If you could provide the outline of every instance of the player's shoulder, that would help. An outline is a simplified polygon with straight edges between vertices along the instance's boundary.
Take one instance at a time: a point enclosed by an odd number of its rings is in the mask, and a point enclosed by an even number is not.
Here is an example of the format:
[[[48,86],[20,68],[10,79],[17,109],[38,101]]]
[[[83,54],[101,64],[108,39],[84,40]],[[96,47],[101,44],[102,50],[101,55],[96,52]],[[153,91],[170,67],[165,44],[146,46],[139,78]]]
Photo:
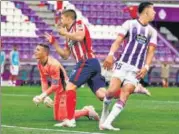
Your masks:
[[[138,21],[135,19],[129,19],[124,22],[126,23],[136,23]]]
[[[48,56],[48,63],[53,66],[59,66],[60,62],[58,60],[51,56]]]
[[[129,28],[129,26],[134,24],[138,21],[135,19],[129,19],[125,21],[124,21],[123,25],[126,26],[128,26]]]
[[[82,27],[86,26],[84,22],[81,20],[77,20],[76,22],[76,26],[81,27]]]

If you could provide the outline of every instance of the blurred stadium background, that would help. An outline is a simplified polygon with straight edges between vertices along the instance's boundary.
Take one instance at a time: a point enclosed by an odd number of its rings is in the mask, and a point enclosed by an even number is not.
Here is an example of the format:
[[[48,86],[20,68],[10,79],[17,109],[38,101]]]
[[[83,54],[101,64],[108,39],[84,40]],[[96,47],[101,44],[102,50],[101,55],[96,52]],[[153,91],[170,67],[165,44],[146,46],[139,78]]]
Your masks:
[[[126,20],[136,17],[136,12],[137,6],[142,0],[122,0],[114,1],[104,0],[106,1],[98,0],[82,0],[58,1],[35,0],[37,1],[17,0],[11,0],[7,1],[1,0],[1,39],[3,47],[2,50],[4,50],[6,54],[6,59],[4,73],[2,74],[3,80],[2,85],[4,85],[2,93],[6,94],[11,92],[9,88],[7,88],[10,74],[9,69],[9,54],[13,47],[13,45],[17,45],[20,53],[20,69],[16,86],[22,86],[24,87],[15,88],[12,93],[16,93],[16,88],[19,94],[30,93],[32,96],[40,92],[40,87],[34,86],[34,89],[39,91],[34,92],[30,89],[27,91],[22,91],[30,85],[40,85],[40,77],[36,65],[36,61],[33,56],[33,51],[38,43],[47,43],[43,36],[45,32],[53,33],[61,46],[64,46],[64,38],[59,35],[55,26],[59,12],[65,8],[68,9],[74,9],[77,13],[78,19],[82,19],[89,28],[93,43],[93,48],[95,53],[100,60],[102,62],[109,52],[110,46],[116,37],[117,33],[120,29],[120,25]],[[161,1],[157,0],[155,1],[150,1],[155,3],[156,15],[155,21],[150,24],[158,31],[158,44],[151,68],[144,80],[146,85],[151,86],[161,86],[161,63],[166,62],[171,65],[169,79],[169,85],[174,86],[176,90],[179,85],[179,32],[178,28],[179,24],[179,1],[177,0],[170,1],[166,0]],[[75,63],[72,57],[64,62],[56,53],[53,47],[51,47],[51,54],[59,60],[65,67],[68,73],[69,73]],[[6,97],[8,96],[3,96],[4,104],[4,108],[2,119],[8,124],[10,122],[16,119],[8,120],[3,119],[9,117],[4,112],[7,112],[9,107],[5,107],[5,103],[8,104]],[[157,92],[157,95],[164,100],[165,97]],[[116,56],[118,56],[123,49],[122,46]],[[165,88],[158,91],[166,91],[166,94],[169,94]],[[176,101],[168,96],[169,100]],[[28,103],[32,103],[29,97]],[[101,105],[97,110],[101,111]],[[179,105],[176,103],[172,108]],[[152,89],[154,95],[156,91]],[[80,103],[78,107],[83,106]],[[19,99],[14,98],[14,101]],[[11,124],[15,125],[15,122]]]
[[[1,38],[4,50],[6,54],[6,59],[5,70],[3,76],[3,80],[8,80],[9,76],[9,63],[8,59],[10,51],[13,45],[18,45],[20,56],[21,65],[17,83],[17,85],[30,84],[39,84],[39,76],[36,65],[36,62],[33,56],[33,51],[35,47],[38,43],[47,43],[43,36],[45,32],[53,33],[59,42],[60,46],[64,46],[64,41],[63,37],[60,37],[55,27],[55,20],[57,12],[57,6],[59,10],[66,8],[76,9],[78,15],[78,19],[82,19],[88,26],[93,40],[93,48],[97,56],[101,61],[105,58],[109,51],[111,43],[113,42],[116,37],[117,33],[120,29],[120,25],[126,20],[131,18],[131,14],[135,17],[136,8],[139,2],[135,1],[136,2],[126,0],[120,1],[102,1],[88,0],[84,1],[78,0],[64,1],[57,5],[57,1],[23,1],[17,0],[15,1],[1,1]],[[166,61],[172,63],[170,71],[170,75],[169,79],[170,85],[179,85],[179,31],[177,28],[179,20],[178,14],[179,10],[178,2],[171,2],[167,1],[159,2],[155,1],[156,12],[157,12],[155,21],[151,25],[158,30],[158,44],[154,60],[153,61],[153,67],[145,78],[146,83],[150,85],[157,85],[161,84],[160,71],[160,62]],[[58,56],[53,48],[51,48],[51,54],[61,61],[66,68],[69,73],[74,63],[73,57],[66,61],[64,61]],[[119,53],[122,51],[122,47],[119,51]]]

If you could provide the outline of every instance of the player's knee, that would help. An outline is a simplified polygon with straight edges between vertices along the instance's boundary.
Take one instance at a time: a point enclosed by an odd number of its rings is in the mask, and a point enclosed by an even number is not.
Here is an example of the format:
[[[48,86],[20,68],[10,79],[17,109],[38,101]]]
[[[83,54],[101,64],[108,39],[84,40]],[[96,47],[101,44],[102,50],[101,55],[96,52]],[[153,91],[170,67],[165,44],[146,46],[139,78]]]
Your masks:
[[[96,90],[96,95],[99,100],[103,101],[103,100],[105,96],[106,90],[98,90],[97,92]]]
[[[108,97],[114,97],[115,91],[113,90],[108,90],[106,94]]]
[[[77,86],[74,84],[70,82],[66,85],[66,90],[76,90]]]
[[[100,101],[103,101],[104,97],[103,95],[98,95],[100,96],[97,96]]]

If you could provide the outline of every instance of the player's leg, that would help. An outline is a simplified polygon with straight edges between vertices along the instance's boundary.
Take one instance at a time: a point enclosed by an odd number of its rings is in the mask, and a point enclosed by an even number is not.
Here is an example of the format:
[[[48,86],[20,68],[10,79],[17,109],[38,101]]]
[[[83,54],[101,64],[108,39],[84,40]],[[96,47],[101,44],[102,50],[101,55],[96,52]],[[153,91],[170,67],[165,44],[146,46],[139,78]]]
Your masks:
[[[67,117],[68,120],[63,123],[57,124],[54,126],[59,126],[59,127],[63,126],[72,127],[70,126],[69,124],[68,126],[70,119],[73,125],[74,123],[73,124],[75,115],[76,99],[76,91],[77,87],[79,87],[85,83],[86,83],[86,82],[89,78],[90,77],[90,73],[91,73],[89,68],[88,67],[87,60],[86,62],[82,62],[78,63],[74,70],[73,70],[68,83],[67,82],[66,91],[67,100],[66,100],[68,116]],[[75,125],[76,127],[76,124]]]
[[[145,88],[145,86],[144,88],[142,84],[138,83],[133,93],[142,94],[144,94],[148,96],[151,96],[151,93],[149,92],[150,91]]]
[[[120,114],[124,107],[128,99],[129,95],[133,93],[136,86],[139,81],[136,77],[136,73],[133,72],[135,71],[137,72],[136,68],[132,67],[131,67],[127,65],[125,67],[125,65],[123,66],[122,67],[121,71],[118,71],[119,80],[120,78],[123,79],[121,78],[125,79],[123,81],[123,85],[120,95],[119,99],[117,100],[112,109],[112,110],[104,122],[101,126],[101,128],[105,129],[114,130],[120,130],[117,128],[115,128],[111,125],[115,118]],[[123,77],[124,75],[125,73],[125,77]],[[114,84],[118,82],[116,80],[116,82]],[[125,69],[122,68],[126,67],[125,68]]]
[[[166,83],[166,82],[165,78],[162,78],[162,86],[165,87]]]
[[[111,103],[111,101],[113,97],[114,95],[115,97],[115,94],[119,89],[121,85],[121,80],[119,78],[113,77],[110,82],[109,88],[108,89],[106,93],[106,95],[103,101],[103,108],[101,116],[100,121],[99,127],[101,127],[101,126],[105,121],[109,113],[109,107]]]
[[[168,78],[166,78],[166,87],[165,85],[166,89],[169,85]]]
[[[99,120],[99,116],[97,112],[96,112],[94,107],[90,105],[91,106],[85,106],[81,109],[79,110],[75,110],[75,120],[80,118],[81,117],[85,116],[89,118],[87,119],[94,120],[98,121]]]
[[[114,128],[112,125],[112,123],[114,120],[121,112],[123,110],[127,100],[128,100],[128,98],[133,91],[134,91],[135,87],[134,85],[129,83],[129,84],[124,85],[122,88],[120,95],[120,97],[114,105],[111,112],[110,113],[103,124],[101,125],[101,129],[116,130],[121,130],[117,128]]]
[[[4,64],[2,64],[1,67],[1,74],[0,78],[1,76],[0,80],[1,78],[1,84],[3,80],[2,76],[4,72]]]
[[[13,85],[13,81],[14,73],[14,66],[12,65],[10,65],[10,74],[9,81],[9,85]]]
[[[115,95],[118,91],[119,95],[121,93],[117,90],[119,90],[124,79],[126,75],[125,66],[124,68],[120,62],[117,62],[119,63],[115,65],[121,64],[119,65],[121,65],[119,69],[119,67],[116,67],[114,71],[113,70],[112,78],[110,82],[109,88],[108,89],[106,93],[106,95],[103,101],[103,108],[101,117],[99,126],[100,128],[101,124],[103,124],[107,117],[109,113],[109,106],[111,102],[111,99],[115,96],[117,95]]]
[[[14,72],[13,83],[14,87],[16,85],[17,77],[19,73],[19,66],[17,65],[15,66],[14,67]]]

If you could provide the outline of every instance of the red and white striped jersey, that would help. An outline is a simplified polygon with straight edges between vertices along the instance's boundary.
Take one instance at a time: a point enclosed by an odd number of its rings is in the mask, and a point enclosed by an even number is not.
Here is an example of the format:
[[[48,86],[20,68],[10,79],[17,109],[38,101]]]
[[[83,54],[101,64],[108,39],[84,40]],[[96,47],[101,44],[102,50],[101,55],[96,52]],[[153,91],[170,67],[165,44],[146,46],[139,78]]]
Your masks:
[[[76,60],[76,62],[82,61],[85,60],[92,58],[95,58],[95,56],[92,49],[92,43],[89,31],[86,25],[80,20],[74,22],[69,30],[70,33],[73,33],[79,31],[85,31],[85,39],[84,37],[83,41],[79,41],[67,39],[66,45],[65,47],[70,49],[73,55]]]

